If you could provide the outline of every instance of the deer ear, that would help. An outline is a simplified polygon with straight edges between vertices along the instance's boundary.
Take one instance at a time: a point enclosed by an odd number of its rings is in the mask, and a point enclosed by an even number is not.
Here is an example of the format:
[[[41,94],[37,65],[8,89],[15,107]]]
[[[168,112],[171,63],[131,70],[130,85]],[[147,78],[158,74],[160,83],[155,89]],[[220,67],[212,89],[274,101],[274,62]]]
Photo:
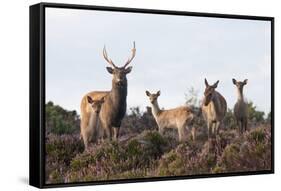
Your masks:
[[[160,96],[160,92],[161,94],[160,90],[157,92],[157,96]]]
[[[88,103],[92,104],[93,103],[93,99],[89,96],[87,96],[87,99]]]
[[[236,85],[236,81],[233,77],[232,81],[234,85]]]
[[[205,85],[207,88],[209,85],[207,79],[206,78],[204,79]]]
[[[243,82],[245,86],[248,82],[248,79],[246,79],[243,81]]]
[[[132,68],[132,66],[128,66],[130,67],[125,68],[125,73],[127,74],[131,72]]]
[[[217,86],[219,82],[219,79],[213,86],[213,88],[217,88]]]
[[[147,96],[150,96],[151,95],[149,91],[146,90],[145,92]]]
[[[111,74],[113,74],[113,68],[109,67],[106,67],[107,71]]]

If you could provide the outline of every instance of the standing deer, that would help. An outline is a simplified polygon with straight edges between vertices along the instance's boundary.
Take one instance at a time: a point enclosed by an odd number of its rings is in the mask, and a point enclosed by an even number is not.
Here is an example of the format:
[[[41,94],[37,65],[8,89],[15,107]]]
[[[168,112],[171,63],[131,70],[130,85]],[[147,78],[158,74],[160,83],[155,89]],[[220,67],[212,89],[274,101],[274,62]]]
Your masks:
[[[132,66],[127,67],[131,62],[134,58],[136,53],[135,42],[134,44],[131,57],[128,59],[124,66],[120,67],[116,66],[110,58],[109,60],[105,46],[103,52],[103,56],[106,61],[111,67],[106,67],[108,72],[113,75],[112,82],[112,87],[110,91],[97,91],[89,92],[86,96],[90,96],[94,99],[100,99],[103,97],[105,97],[104,103],[101,108],[100,114],[99,115],[101,126],[104,130],[104,135],[111,140],[114,135],[115,140],[119,137],[119,132],[122,120],[126,112],[127,102],[126,104],[127,94],[127,80],[126,75],[131,72]],[[86,109],[88,103],[87,102],[86,97],[84,96],[81,102],[81,114],[86,116],[90,115],[89,114]],[[85,120],[88,120],[89,117],[85,117]]]
[[[98,125],[99,119],[99,115],[102,105],[104,102],[104,98],[103,98],[99,100],[94,100],[89,96],[87,96],[86,95],[88,104],[86,109],[89,113],[89,115],[85,116],[86,115],[82,115],[81,124],[80,129],[81,127],[81,135],[83,139],[85,147],[85,150],[88,150],[89,143],[91,142],[95,142],[98,138],[99,128],[99,123]],[[84,123],[86,122],[85,117],[88,117],[87,122],[88,123]]]
[[[160,95],[160,91],[159,90],[156,94],[152,94],[148,91],[146,91],[146,95],[148,96],[152,106],[152,113],[156,121],[159,128],[159,132],[162,134],[164,129],[167,128],[173,128],[178,130],[179,141],[182,141],[185,135],[185,131],[187,130],[188,125],[191,125],[194,117],[194,115],[190,108],[185,106],[179,107],[173,109],[165,110],[161,110],[159,107],[157,99]],[[192,128],[192,137],[194,141],[195,139],[195,130],[196,129]]]
[[[232,79],[233,84],[235,85],[237,89],[238,97],[237,101],[234,107],[234,114],[236,119],[240,134],[247,130],[248,113],[247,104],[244,100],[243,91],[243,86],[247,84],[248,80],[246,78],[242,83],[241,81],[237,81],[234,79]]]
[[[225,116],[227,109],[227,105],[226,101],[222,95],[218,92],[214,89],[216,89],[219,82],[219,81],[210,86],[205,78],[205,85],[204,98],[202,103],[202,107],[201,107],[203,115],[204,118],[207,123],[208,131],[208,139],[213,138],[219,133],[219,130],[222,122]]]

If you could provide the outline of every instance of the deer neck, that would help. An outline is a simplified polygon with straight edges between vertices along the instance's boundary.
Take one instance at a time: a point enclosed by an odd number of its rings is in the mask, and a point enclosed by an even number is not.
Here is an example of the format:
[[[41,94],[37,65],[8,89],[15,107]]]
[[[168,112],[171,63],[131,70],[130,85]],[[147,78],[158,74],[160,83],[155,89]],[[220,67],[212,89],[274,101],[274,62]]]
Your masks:
[[[121,86],[119,86],[113,83],[112,85],[112,89],[110,93],[114,101],[115,100],[117,100],[113,103],[123,104],[122,103],[126,102],[127,92],[127,83]]]
[[[212,101],[214,105],[214,108],[216,112],[220,111],[221,106],[221,102],[219,100],[219,94],[216,92],[215,91],[215,95],[212,100]]]
[[[243,90],[239,90],[237,87],[238,101],[244,101],[243,92]]]
[[[92,112],[90,117],[89,126],[92,127],[97,125],[98,124],[99,114],[95,112]]]
[[[155,117],[157,117],[161,110],[160,110],[157,99],[156,102],[155,100],[152,104],[152,112]]]

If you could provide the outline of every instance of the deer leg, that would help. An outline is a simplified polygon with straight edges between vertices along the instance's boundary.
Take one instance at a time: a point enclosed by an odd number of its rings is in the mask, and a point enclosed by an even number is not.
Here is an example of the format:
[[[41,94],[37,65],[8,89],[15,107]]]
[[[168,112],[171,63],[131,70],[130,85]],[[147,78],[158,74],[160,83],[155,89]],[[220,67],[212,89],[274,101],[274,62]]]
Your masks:
[[[107,125],[104,129],[104,139],[112,140],[111,139],[111,131],[109,127]]]
[[[207,127],[208,125],[208,139],[211,139],[212,133],[212,122],[208,122]]]
[[[102,133],[101,134],[101,138],[103,143],[105,140],[106,140],[109,135],[108,129],[109,129],[107,124],[101,120],[100,123],[100,128]]]
[[[108,136],[107,132],[108,134],[107,129],[103,128],[103,135],[102,139],[104,143],[107,139],[108,137]]]
[[[87,134],[88,133],[83,132],[82,135],[83,140],[84,144],[85,150],[88,150],[89,146],[89,138]]]
[[[86,150],[88,150],[90,141],[91,140],[91,136],[90,132],[91,133],[88,128],[89,127],[83,127],[83,129],[81,131],[81,136],[82,136],[85,149]]]
[[[244,122],[245,122],[244,127],[245,127],[245,131],[249,130],[248,129],[248,122],[247,117]]]
[[[98,143],[99,141],[100,133],[100,129],[99,125],[97,125],[94,130],[94,143]]]
[[[214,138],[213,129],[215,125],[214,123],[210,122],[208,126],[209,126],[208,131],[209,129],[208,142],[208,152],[211,152],[213,150],[214,142]]]
[[[103,128],[100,128],[98,134],[98,142],[100,143],[104,141],[104,132]]]
[[[162,136],[164,132],[164,131],[162,127],[158,126],[159,130],[159,132]]]
[[[196,131],[195,127],[192,127],[192,128],[191,132],[193,141],[197,140],[196,139]]]
[[[113,127],[113,130],[114,140],[118,141],[116,140],[118,140],[120,127]]]
[[[113,137],[114,132],[113,131],[113,127],[108,128],[109,132],[108,131],[109,135],[109,140],[111,141]]]
[[[217,122],[212,122],[211,125],[211,129],[210,127],[211,131],[211,138],[214,138],[216,134],[216,128]]]
[[[86,134],[85,130],[86,132],[87,124],[85,122],[84,118],[82,118],[81,121],[80,128],[81,130],[80,135],[82,139],[84,144],[85,150],[88,148],[88,143]]]
[[[179,141],[181,141],[179,142],[183,141],[184,132],[184,128],[182,127],[180,128],[178,128]]]
[[[243,135],[244,132],[244,120],[242,118],[241,123],[241,131]]]
[[[243,132],[246,132],[247,130],[247,120],[244,118],[243,117],[242,124],[242,128]]]
[[[240,133],[242,136],[243,132],[243,120],[239,120],[239,127]]]
[[[216,123],[213,123],[212,126],[211,131],[212,129],[212,136],[214,137],[215,136],[216,128]]]
[[[237,119],[237,121],[238,131],[240,135],[242,134],[241,129],[241,123],[239,119]]]
[[[221,122],[217,122],[215,128],[215,134],[218,135],[219,133]]]

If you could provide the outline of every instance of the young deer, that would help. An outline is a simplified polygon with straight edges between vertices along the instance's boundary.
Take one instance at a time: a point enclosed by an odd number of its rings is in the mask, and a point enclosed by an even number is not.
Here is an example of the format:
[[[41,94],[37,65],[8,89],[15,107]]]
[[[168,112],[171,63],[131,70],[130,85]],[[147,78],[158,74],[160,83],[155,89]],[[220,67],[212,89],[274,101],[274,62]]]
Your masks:
[[[237,122],[238,128],[239,126],[239,131],[241,134],[245,131],[247,130],[247,126],[248,114],[247,104],[244,100],[243,91],[243,87],[247,84],[248,80],[246,78],[242,83],[241,81],[237,81],[234,79],[232,79],[233,84],[235,85],[237,89],[238,97],[237,101],[234,107],[234,114]]]
[[[110,91],[94,91],[89,93],[84,96],[81,102],[81,114],[86,116],[90,114],[86,110],[88,104],[86,98],[86,96],[90,96],[94,99],[99,99],[105,97],[104,103],[101,109],[99,117],[100,118],[101,126],[104,130],[105,136],[111,140],[114,135],[115,140],[119,137],[119,132],[122,120],[126,112],[127,102],[126,104],[127,94],[127,80],[126,75],[131,72],[132,66],[127,67],[131,62],[134,58],[136,53],[135,43],[134,41],[134,46],[132,50],[132,55],[127,61],[124,66],[120,67],[116,66],[110,58],[109,60],[105,47],[104,47],[103,51],[103,55],[106,62],[112,67],[106,67],[108,72],[113,75],[112,82],[112,87]]]
[[[208,131],[208,138],[214,138],[219,132],[220,127],[223,120],[225,116],[227,109],[227,105],[226,101],[222,95],[218,92],[214,89],[216,89],[219,82],[219,81],[210,86],[205,78],[205,83],[206,89],[205,87],[204,97],[201,108],[202,110],[203,116],[204,118],[207,123]]]
[[[185,136],[185,132],[187,129],[188,125],[191,125],[194,117],[194,115],[190,108],[185,106],[179,107],[173,109],[167,110],[161,110],[159,107],[157,99],[160,95],[160,91],[159,90],[156,94],[152,94],[148,91],[146,91],[146,95],[148,96],[150,101],[152,105],[152,113],[156,121],[159,128],[159,132],[162,134],[164,129],[167,128],[174,128],[178,130],[179,140],[180,141],[182,141]],[[195,139],[195,130],[196,129],[192,128],[192,137],[194,141]]]
[[[80,129],[81,127],[81,135],[83,139],[85,147],[85,150],[87,150],[90,142],[96,142],[99,137],[99,115],[102,105],[104,102],[104,96],[102,99],[98,100],[94,100],[89,96],[87,96],[88,105],[87,108],[89,115],[82,115],[81,124]],[[88,118],[86,121],[85,117],[89,117]],[[87,121],[87,123],[84,122]]]

